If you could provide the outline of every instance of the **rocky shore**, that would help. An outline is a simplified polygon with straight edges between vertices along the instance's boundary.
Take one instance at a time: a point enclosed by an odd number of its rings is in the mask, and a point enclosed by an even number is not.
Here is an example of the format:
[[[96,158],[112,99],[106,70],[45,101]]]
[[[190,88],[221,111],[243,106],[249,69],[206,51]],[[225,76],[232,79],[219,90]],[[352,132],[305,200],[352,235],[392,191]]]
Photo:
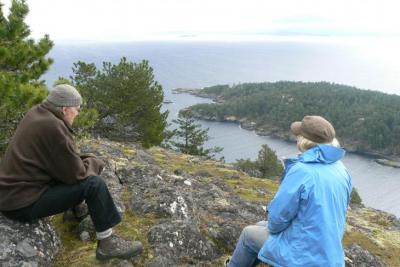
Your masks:
[[[223,118],[219,118],[215,116],[205,116],[199,113],[193,113],[197,119],[212,121],[236,123],[240,125],[241,128],[251,131],[255,131],[256,134],[262,136],[269,136],[291,142],[295,142],[294,138],[289,131],[284,131],[277,127],[272,125],[261,125],[254,121],[250,119],[246,118],[239,118],[235,116],[226,116]],[[400,168],[400,157],[398,156],[386,154],[378,151],[366,150],[361,150],[357,148],[357,144],[351,141],[341,140],[344,148],[349,152],[373,158],[377,164],[395,168]],[[215,95],[210,95],[205,93],[200,89],[178,88],[173,90],[174,93],[188,93],[199,97],[212,99],[214,102],[220,103],[224,100]]]
[[[400,160],[394,161],[395,160],[383,159],[375,159],[375,163],[376,161],[377,163],[382,165],[391,167],[396,168],[400,168]]]
[[[226,257],[231,254],[243,227],[265,219],[265,206],[273,197],[279,185],[271,180],[250,177],[227,164],[187,155],[156,147],[147,150],[136,144],[112,142],[104,139],[90,139],[80,142],[81,152],[95,154],[108,163],[102,174],[123,217],[123,221],[114,231],[128,238],[140,240],[145,246],[143,254],[131,260],[115,260],[100,262],[95,259],[95,250],[94,231],[89,217],[80,223],[64,221],[62,215],[53,216],[50,220],[41,220],[34,224],[20,224],[9,220],[0,215],[0,266],[148,266],[152,267],[195,266],[221,266]],[[347,228],[343,243],[346,255],[346,266],[400,266],[400,222],[394,215],[360,206],[352,206],[348,213]]]

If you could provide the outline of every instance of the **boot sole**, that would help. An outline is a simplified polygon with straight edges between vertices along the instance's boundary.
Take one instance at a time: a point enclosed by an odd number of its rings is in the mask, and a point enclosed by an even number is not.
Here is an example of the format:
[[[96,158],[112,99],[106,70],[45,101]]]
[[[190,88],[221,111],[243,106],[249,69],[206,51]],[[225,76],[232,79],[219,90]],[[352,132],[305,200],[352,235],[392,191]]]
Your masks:
[[[141,253],[143,249],[141,248],[142,249],[132,252],[134,253],[129,253],[116,256],[101,254],[100,252],[96,251],[96,259],[99,260],[107,260],[116,258],[123,259],[129,259],[138,255],[141,254]]]

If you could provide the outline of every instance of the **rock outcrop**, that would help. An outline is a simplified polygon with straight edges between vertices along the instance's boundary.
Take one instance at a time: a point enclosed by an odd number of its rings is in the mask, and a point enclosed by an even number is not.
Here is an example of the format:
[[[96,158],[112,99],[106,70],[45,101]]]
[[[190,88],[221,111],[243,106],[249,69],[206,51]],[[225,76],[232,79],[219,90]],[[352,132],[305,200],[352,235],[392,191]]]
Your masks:
[[[351,246],[345,249],[346,257],[346,266],[349,267],[366,267],[371,266],[378,267],[382,267],[386,266],[379,258],[371,254],[368,250],[364,249],[358,245],[356,244],[352,244]]]
[[[116,232],[126,237],[139,240],[144,244],[145,248],[141,256],[129,261],[111,261],[100,264],[103,266],[221,266],[226,257],[231,254],[243,227],[265,219],[265,206],[272,198],[278,187],[276,182],[266,179],[253,178],[235,170],[230,165],[157,148],[146,150],[135,144],[124,144],[99,139],[83,141],[80,145],[82,152],[95,154],[105,160],[107,164],[102,176],[108,185],[119,210],[123,215],[123,222],[115,228]],[[54,258],[60,246],[59,240],[46,219],[34,225],[16,224],[0,216],[0,264],[27,266],[94,266],[99,265],[94,256],[96,246],[90,220],[86,219],[81,224],[63,223],[62,216],[56,216],[50,220],[60,235],[63,242],[62,251],[54,262]],[[392,215],[366,208],[353,208],[349,211],[347,231],[344,241],[347,266],[397,266],[396,255],[400,255],[400,224],[398,219]]]
[[[19,223],[8,219],[0,214],[0,266],[7,267],[21,266],[25,267],[52,266],[56,255],[60,249],[61,243],[59,237],[47,219],[39,220],[37,222],[30,224]]]

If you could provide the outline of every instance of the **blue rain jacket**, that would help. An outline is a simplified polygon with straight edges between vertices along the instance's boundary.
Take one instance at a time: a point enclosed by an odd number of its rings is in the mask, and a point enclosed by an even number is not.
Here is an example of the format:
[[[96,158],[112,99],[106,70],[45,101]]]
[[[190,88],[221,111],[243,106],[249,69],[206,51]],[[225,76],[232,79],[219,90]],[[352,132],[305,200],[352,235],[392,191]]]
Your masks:
[[[351,178],[346,169],[340,160],[345,154],[345,150],[329,145],[319,145],[306,151],[298,157],[287,160],[283,179],[278,191],[268,207],[268,228],[270,235],[257,255],[260,260],[276,267],[289,267],[300,266],[304,267],[325,266],[344,266],[344,254],[341,241],[345,230],[346,211],[349,203],[352,186]]]

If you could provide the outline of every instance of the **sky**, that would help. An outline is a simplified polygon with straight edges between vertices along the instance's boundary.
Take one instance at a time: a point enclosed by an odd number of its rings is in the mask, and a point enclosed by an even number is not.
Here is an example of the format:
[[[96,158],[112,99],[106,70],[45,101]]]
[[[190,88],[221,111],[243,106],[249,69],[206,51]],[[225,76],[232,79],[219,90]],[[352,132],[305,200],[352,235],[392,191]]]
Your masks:
[[[57,0],[27,0],[30,10],[26,21],[30,26],[33,38],[39,38],[48,33],[52,40],[77,41],[128,41],[152,39],[208,39],[288,37],[357,37],[370,36],[390,38],[400,38],[400,17],[398,13],[400,5],[397,0],[214,0]],[[11,0],[0,0],[7,10],[10,5]]]

